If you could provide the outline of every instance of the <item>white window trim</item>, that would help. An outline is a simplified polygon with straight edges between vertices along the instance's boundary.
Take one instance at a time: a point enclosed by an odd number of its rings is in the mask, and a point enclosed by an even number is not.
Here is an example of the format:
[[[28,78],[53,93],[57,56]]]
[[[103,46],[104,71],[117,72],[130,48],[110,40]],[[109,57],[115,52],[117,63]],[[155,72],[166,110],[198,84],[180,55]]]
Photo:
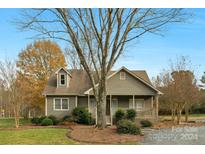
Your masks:
[[[53,98],[53,110],[56,111],[69,111],[69,98]],[[67,99],[68,105],[68,109],[62,109],[62,101],[63,99]],[[56,99],[60,99],[60,101],[61,109],[56,109],[55,106],[55,101]]]
[[[60,77],[60,86],[65,86],[67,82],[66,80],[67,78],[65,73],[59,73]],[[61,84],[61,75],[64,75],[64,80],[65,80],[64,84]]]
[[[138,111],[143,111],[145,107],[145,100],[143,99],[135,99],[135,110]],[[137,108],[137,103],[136,102],[140,100],[143,101],[143,107],[140,109]]]
[[[126,80],[126,73],[124,72],[120,72],[120,80]]]

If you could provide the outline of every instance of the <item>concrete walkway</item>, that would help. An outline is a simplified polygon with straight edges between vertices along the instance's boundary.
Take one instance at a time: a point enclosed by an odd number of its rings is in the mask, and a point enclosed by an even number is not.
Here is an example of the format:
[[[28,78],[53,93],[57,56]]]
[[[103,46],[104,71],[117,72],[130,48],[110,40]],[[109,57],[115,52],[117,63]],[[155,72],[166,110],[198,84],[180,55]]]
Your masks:
[[[144,140],[140,142],[140,144],[149,145],[195,145],[199,144],[201,145],[205,145],[205,126],[200,126],[202,127],[192,127],[174,128],[155,130],[156,129],[144,130],[144,131],[145,137],[144,135]]]

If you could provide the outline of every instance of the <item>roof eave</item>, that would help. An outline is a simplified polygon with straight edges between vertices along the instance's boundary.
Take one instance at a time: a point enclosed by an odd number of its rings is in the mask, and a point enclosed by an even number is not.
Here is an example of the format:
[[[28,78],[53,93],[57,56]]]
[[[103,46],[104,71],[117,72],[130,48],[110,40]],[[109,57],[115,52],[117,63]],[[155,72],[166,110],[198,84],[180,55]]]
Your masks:
[[[62,67],[58,69],[55,73],[55,74],[59,74],[57,73],[62,69],[71,77],[73,76],[69,73],[71,72],[69,72],[64,68]]]

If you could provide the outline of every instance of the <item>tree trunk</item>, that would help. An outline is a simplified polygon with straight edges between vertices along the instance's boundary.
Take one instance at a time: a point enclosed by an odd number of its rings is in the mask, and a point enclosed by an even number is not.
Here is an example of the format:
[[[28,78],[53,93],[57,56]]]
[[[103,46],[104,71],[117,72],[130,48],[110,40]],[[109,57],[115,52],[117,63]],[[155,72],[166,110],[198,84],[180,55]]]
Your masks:
[[[99,83],[97,95],[96,102],[97,100],[97,127],[103,129],[106,127],[106,82],[105,78],[107,77],[103,77],[103,78]]]
[[[29,120],[31,117],[31,112],[29,108],[28,115]]]
[[[180,124],[181,122],[181,110],[178,110],[177,113],[177,124]]]
[[[189,110],[189,108],[187,104],[185,107],[185,122],[188,122]]]
[[[17,110],[18,110],[16,106],[14,106],[14,111],[15,123],[15,127],[18,128],[19,128],[19,115]]]
[[[172,121],[175,122],[175,110],[173,108],[171,112],[172,112]]]

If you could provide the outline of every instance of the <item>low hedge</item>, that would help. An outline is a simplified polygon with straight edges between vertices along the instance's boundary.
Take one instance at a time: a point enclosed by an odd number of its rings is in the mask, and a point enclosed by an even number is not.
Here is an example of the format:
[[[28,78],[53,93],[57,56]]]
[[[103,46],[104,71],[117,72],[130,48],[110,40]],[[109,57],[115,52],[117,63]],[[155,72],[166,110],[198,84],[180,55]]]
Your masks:
[[[56,125],[60,122],[59,121],[55,116],[51,115],[49,117],[45,116],[38,117],[34,117],[31,119],[31,123],[37,125],[42,125],[42,122],[43,124],[44,119],[50,119],[52,121],[52,125]],[[50,123],[49,124],[50,126]]]
[[[141,132],[140,128],[137,127],[134,122],[133,122],[129,120],[120,120],[119,122],[118,120],[117,127],[117,131],[118,133],[127,134],[134,134],[136,135],[141,133]]]
[[[53,123],[52,119],[48,118],[46,118],[42,120],[41,124],[42,126],[46,126],[53,125]]]
[[[40,118],[38,117],[34,117],[31,119],[31,123],[36,125],[40,125],[41,121],[40,123]]]
[[[143,127],[151,127],[153,125],[151,121],[147,120],[141,120],[140,123],[142,126]]]
[[[62,119],[63,123],[65,121],[72,121],[72,116],[68,115],[65,115]]]
[[[42,116],[40,117],[34,117],[31,119],[31,123],[35,124],[36,125],[41,125],[42,121],[46,118],[48,118],[46,116]]]
[[[91,113],[89,113],[87,109],[82,107],[76,107],[75,109],[74,107],[74,111],[73,109],[72,115],[74,122],[76,122],[80,124],[84,124],[91,125],[95,124],[95,119],[93,119]]]
[[[52,120],[54,126],[55,125],[59,124],[59,121],[55,116],[51,115],[47,117]]]
[[[126,115],[124,110],[120,109],[118,109],[115,114],[114,117],[114,121],[117,125],[118,121],[119,121],[125,118]]]
[[[132,109],[128,109],[126,112],[126,118],[129,120],[134,121],[136,117],[136,110]]]

